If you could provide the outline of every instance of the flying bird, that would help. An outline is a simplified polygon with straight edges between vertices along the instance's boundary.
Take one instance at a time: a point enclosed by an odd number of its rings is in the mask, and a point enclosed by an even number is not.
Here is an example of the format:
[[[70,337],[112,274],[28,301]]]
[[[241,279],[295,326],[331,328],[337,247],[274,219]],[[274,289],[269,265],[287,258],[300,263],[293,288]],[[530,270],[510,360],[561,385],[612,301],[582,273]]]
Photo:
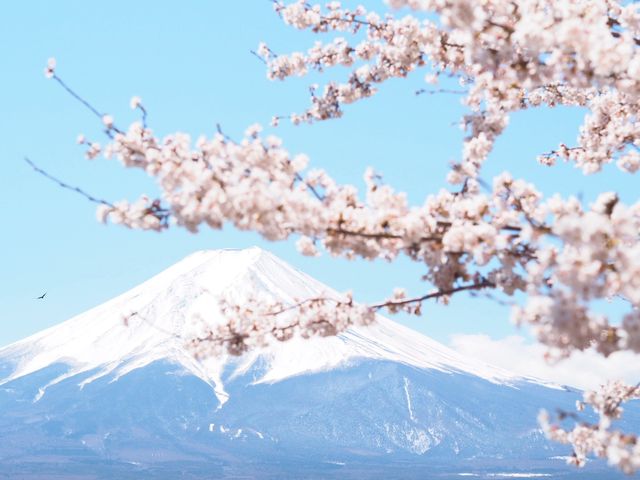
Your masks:
[[[44,299],[45,295],[46,297],[47,292],[43,293],[41,296],[34,298],[37,299]]]

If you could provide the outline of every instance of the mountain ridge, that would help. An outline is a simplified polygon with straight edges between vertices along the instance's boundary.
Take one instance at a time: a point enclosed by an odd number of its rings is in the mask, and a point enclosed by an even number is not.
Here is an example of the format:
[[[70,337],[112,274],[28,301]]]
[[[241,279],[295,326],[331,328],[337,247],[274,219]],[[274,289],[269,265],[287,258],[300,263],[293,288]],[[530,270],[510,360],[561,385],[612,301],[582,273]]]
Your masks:
[[[241,295],[266,292],[281,301],[292,303],[301,299],[322,295],[338,296],[336,292],[260,248],[254,247],[246,250],[228,249],[196,252],[132,289],[103,304],[62,323],[0,349],[0,360],[17,359],[17,367],[13,374],[0,380],[0,385],[29,374],[55,362],[68,363],[75,366],[66,376],[71,376],[100,367],[103,375],[117,370],[124,374],[162,358],[171,358],[214,387],[222,403],[226,398],[219,372],[231,363],[245,371],[260,356],[266,356],[272,367],[260,381],[267,382],[278,381],[293,375],[330,369],[355,358],[382,358],[420,367],[466,372],[497,382],[529,381],[556,388],[561,387],[530,377],[522,377],[502,369],[469,359],[415,331],[379,316],[375,325],[368,327],[355,327],[333,339],[296,339],[245,355],[240,359],[228,358],[205,361],[205,367],[193,359],[180,339],[188,336],[190,316],[199,313],[209,321],[224,322],[217,308],[217,297],[226,293]],[[82,382],[82,387],[99,377],[99,373]]]

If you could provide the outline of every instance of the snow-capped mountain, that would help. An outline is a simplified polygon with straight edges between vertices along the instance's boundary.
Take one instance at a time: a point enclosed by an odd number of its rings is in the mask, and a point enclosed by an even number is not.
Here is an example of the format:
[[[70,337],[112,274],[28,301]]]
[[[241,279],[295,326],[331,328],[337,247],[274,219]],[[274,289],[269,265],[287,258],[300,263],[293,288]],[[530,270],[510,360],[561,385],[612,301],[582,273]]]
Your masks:
[[[198,362],[185,347],[185,339],[194,329],[192,318],[198,313],[211,322],[223,321],[218,309],[220,295],[266,295],[288,302],[331,292],[329,288],[259,248],[198,252],[113,300],[0,350],[0,471],[27,478],[58,474],[88,474],[108,478],[140,478],[141,472],[149,478],[178,478],[176,472],[209,479],[242,474],[267,478],[294,475],[304,469],[306,475],[360,478],[372,472],[393,471],[404,478],[423,478],[424,468],[442,472],[547,471],[574,473],[557,458],[568,453],[566,448],[549,443],[537,428],[535,418],[540,407],[571,409],[578,392],[531,378],[524,378],[460,355],[437,342],[382,317],[371,327],[353,328],[338,337],[284,342],[239,358],[227,357]]]

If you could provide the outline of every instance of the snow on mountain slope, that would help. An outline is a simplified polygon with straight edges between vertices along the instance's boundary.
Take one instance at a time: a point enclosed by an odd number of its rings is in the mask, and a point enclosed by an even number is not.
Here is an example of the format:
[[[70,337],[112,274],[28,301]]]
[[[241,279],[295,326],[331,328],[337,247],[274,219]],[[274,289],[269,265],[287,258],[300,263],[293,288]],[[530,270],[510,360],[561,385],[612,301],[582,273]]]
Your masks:
[[[10,478],[305,478],[425,478],[424,472],[450,472],[453,479],[466,472],[479,472],[480,478],[494,478],[497,472],[540,473],[573,471],[557,458],[570,454],[569,448],[548,441],[535,422],[540,408],[570,410],[581,393],[516,375],[460,355],[429,338],[381,317],[372,326],[353,328],[336,337],[288,341],[237,357],[212,358],[200,364],[183,345],[194,328],[193,316],[199,314],[212,323],[224,321],[218,309],[219,297],[270,296],[285,302],[337,293],[266,252],[254,249],[198,252],[118,297],[52,328],[0,349],[0,471]],[[640,422],[640,414],[630,409],[624,413],[630,424]]]
[[[247,295],[265,294],[286,302],[334,293],[326,286],[290,266],[270,253],[256,247],[244,250],[222,250],[197,252],[133,289],[93,309],[0,350],[0,361],[14,365],[13,371],[0,381],[1,385],[57,363],[72,365],[71,369],[42,386],[35,400],[45,394],[47,388],[83,372],[94,372],[82,381],[81,388],[109,373],[116,378],[158,360],[163,359],[178,363],[213,387],[220,402],[224,403],[228,398],[220,374],[231,365],[236,371],[235,376],[243,374],[259,360],[267,364],[257,382],[275,382],[305,373],[326,371],[357,359],[387,360],[417,367],[452,373],[463,372],[494,382],[510,384],[515,381],[541,382],[534,379],[522,379],[511,373],[464,357],[434,340],[382,317],[373,326],[352,328],[338,337],[307,340],[297,339],[269,347],[266,351],[252,352],[239,359],[228,358],[210,359],[203,364],[196,361],[184,346],[184,340],[193,330],[193,315],[198,313],[206,316],[207,321],[218,322],[224,321],[218,309],[218,297],[224,293],[242,298]],[[126,325],[123,318],[135,312]]]

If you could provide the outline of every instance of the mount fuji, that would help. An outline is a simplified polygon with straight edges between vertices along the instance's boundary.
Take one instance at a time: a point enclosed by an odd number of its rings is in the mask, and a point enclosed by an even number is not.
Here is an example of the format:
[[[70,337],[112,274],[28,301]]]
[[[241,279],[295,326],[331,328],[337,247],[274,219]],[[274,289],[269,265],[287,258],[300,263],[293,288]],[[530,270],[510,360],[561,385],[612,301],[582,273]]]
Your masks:
[[[537,426],[536,417],[540,408],[571,410],[581,392],[532,378],[526,378],[465,357],[427,337],[380,316],[372,326],[352,328],[337,337],[287,341],[237,357],[222,356],[198,362],[184,345],[196,314],[207,313],[207,322],[223,321],[217,305],[221,295],[267,295],[287,303],[332,291],[327,287],[260,248],[197,252],[133,289],[93,309],[0,350],[0,478],[169,478],[439,478],[480,477],[618,478],[618,474],[595,462],[581,472],[563,464],[571,449],[548,442]],[[627,422],[639,422],[637,412],[629,412]]]

